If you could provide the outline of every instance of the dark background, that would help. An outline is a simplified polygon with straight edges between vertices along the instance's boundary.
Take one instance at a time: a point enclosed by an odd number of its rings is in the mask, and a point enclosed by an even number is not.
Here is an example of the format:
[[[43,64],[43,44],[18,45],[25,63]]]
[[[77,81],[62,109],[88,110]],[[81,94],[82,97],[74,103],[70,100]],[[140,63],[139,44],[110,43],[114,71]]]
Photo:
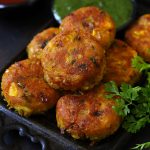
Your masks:
[[[29,7],[13,8],[9,8],[5,10],[0,10],[0,70],[1,70],[7,66],[10,62],[10,60],[13,60],[21,51],[25,49],[26,46],[36,33],[40,32],[42,30],[54,22],[54,19],[51,10],[52,3],[51,0],[39,0],[38,2],[33,5]],[[4,137],[5,142],[10,145],[15,144],[11,147],[5,149],[12,150],[41,150],[41,146],[40,143],[32,143],[30,139],[25,137],[20,137],[18,133],[18,131],[14,130],[12,131],[7,133]],[[3,129],[1,128],[0,128],[1,131]]]
[[[33,36],[34,35],[40,31],[50,23],[53,18],[52,16],[51,7],[51,0],[40,0],[32,6],[28,7],[17,8],[15,9],[13,8],[4,10],[0,10],[0,65],[0,71],[6,63],[7,64],[21,51],[23,50],[32,38]]]

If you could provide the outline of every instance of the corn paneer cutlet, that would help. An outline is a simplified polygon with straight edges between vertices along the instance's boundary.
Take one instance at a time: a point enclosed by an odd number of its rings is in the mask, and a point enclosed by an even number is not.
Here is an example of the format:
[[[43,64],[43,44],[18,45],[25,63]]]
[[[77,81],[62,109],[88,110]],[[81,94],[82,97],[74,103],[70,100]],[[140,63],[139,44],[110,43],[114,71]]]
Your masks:
[[[111,44],[113,41],[115,36],[116,30],[114,22],[108,13],[93,6],[94,7],[83,7],[73,12],[68,16],[63,19],[61,24],[60,26],[60,30],[62,31],[78,29],[83,30],[88,32],[97,39],[102,46],[107,49]]]
[[[41,53],[47,44],[49,40],[50,41],[54,36],[56,36],[57,33],[58,35],[59,29],[57,28],[48,28],[34,36],[34,37],[30,43],[28,44],[27,49],[28,57],[31,58],[39,58],[40,60],[41,56]]]
[[[144,58],[144,60],[150,63],[150,14],[146,14],[142,16],[126,31],[125,38],[128,44],[131,46],[137,51],[140,56]]]
[[[115,81],[117,85],[121,85],[121,83],[126,83],[133,84],[138,81],[140,77],[140,73],[134,68],[132,66],[132,60],[136,55],[137,57],[137,52],[129,46],[124,42],[120,40],[115,40],[114,42],[108,50],[107,49],[106,56],[106,70],[105,74],[103,78],[103,82]]]
[[[27,59],[16,63],[10,66],[5,72],[2,77],[1,87],[2,89],[2,93],[5,98],[5,102],[6,100],[10,108],[14,108],[20,115],[25,116],[29,116],[33,114],[37,114],[42,113],[53,107],[56,103],[60,95],[45,82],[43,76],[44,78],[43,70],[40,61],[36,59]]]
[[[87,34],[84,32],[80,30],[81,31],[68,31],[58,34],[48,43],[43,52],[42,59],[42,63],[44,70],[44,75],[45,79],[49,84],[52,87],[56,89],[73,90],[71,91],[80,90],[87,90],[92,88],[102,80],[103,75],[105,67],[105,50],[102,48],[97,40],[89,34]]]
[[[116,105],[114,100],[107,100],[105,97],[105,93],[106,93],[103,85],[100,85],[99,87],[88,92],[84,95],[68,95],[61,97],[58,101],[56,109],[56,114],[57,124],[60,129],[61,129],[62,133],[67,132],[74,138],[77,139],[82,139],[87,138],[93,141],[97,141],[109,136],[110,135],[114,133],[119,127],[121,123],[121,119],[113,109],[114,108],[111,107]]]

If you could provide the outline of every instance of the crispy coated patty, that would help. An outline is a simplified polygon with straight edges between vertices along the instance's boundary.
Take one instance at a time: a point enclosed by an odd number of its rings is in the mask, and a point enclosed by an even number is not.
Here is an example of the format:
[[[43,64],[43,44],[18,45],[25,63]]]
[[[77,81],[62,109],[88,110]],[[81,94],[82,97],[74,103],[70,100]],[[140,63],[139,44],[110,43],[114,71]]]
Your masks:
[[[146,14],[142,16],[126,31],[125,37],[127,42],[127,43],[135,49],[138,53],[138,54],[144,58],[144,60],[150,62],[150,14]]]
[[[63,19],[61,25],[60,24],[60,28],[62,31],[66,30],[70,30],[79,29],[84,30],[91,33],[101,44],[104,48],[108,48],[114,39],[115,35],[115,26],[114,22],[110,16],[105,11],[101,10],[96,7],[83,7],[75,11],[68,16]]]
[[[29,59],[30,58],[40,58],[41,56],[41,52],[47,44],[49,40],[50,41],[54,36],[56,36],[57,33],[58,35],[59,29],[57,28],[49,28],[41,32],[34,36],[34,37],[27,47],[27,51]]]
[[[48,43],[43,52],[42,59],[42,64],[44,69],[44,73],[45,79],[49,84],[52,87],[57,89],[72,90],[87,90],[92,88],[102,80],[103,74],[105,66],[105,57],[104,55],[105,51],[100,45],[96,39],[89,34],[87,34],[82,31],[66,31],[68,32],[63,32],[59,34],[58,34]]]
[[[61,97],[57,103],[56,112],[57,125],[61,130],[63,134],[65,131],[71,134],[72,137],[76,139],[84,138],[88,138],[91,140],[100,140],[112,134],[119,128],[121,121],[121,119],[117,114],[112,108],[115,104],[116,103],[112,100],[107,100],[105,97],[104,85],[100,85],[100,87],[89,92],[84,95],[76,96],[78,95],[67,95],[63,97]]]
[[[3,94],[10,108],[14,108],[20,115],[27,116],[34,114],[42,113],[55,105],[59,97],[58,93],[53,89],[44,81],[43,76],[43,72],[41,64],[39,60],[33,59],[30,60],[28,59],[21,61],[14,64],[7,69],[3,75],[2,80],[1,86],[2,90],[2,94]]]
[[[126,83],[133,84],[138,80],[140,76],[138,71],[132,67],[132,60],[137,54],[135,50],[134,50],[124,42],[119,40],[115,40],[114,42],[108,50],[107,49],[106,56],[106,72],[103,78],[103,80],[104,82],[115,81],[117,85],[119,85],[124,82]]]

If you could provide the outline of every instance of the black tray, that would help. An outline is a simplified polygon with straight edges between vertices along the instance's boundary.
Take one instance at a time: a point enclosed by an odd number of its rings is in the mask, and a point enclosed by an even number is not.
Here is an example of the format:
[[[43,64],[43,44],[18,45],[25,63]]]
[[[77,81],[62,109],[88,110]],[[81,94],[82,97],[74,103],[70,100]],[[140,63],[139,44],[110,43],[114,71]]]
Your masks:
[[[121,128],[113,135],[108,138],[105,139],[92,146],[90,146],[90,141],[87,141],[75,140],[68,135],[66,134],[64,135],[60,134],[60,130],[57,128],[55,116],[55,109],[50,110],[50,111],[43,115],[39,115],[27,118],[22,117],[17,114],[12,110],[8,110],[5,102],[4,102],[2,97],[1,96],[0,109],[0,114],[5,114],[13,119],[17,121],[17,125],[13,124],[13,123],[0,132],[0,137],[2,137],[5,130],[18,130],[20,135],[22,135],[26,136],[31,139],[31,141],[40,143],[42,147],[42,150],[75,150],[89,150],[87,149],[96,150],[127,150],[135,145],[135,144],[150,140],[150,139],[148,139],[150,136],[150,130],[149,126],[146,127],[138,133],[132,135],[126,132],[122,129]],[[1,75],[2,75],[5,69],[11,64],[19,60],[21,60],[27,58],[25,50],[22,50],[13,56],[9,62],[3,66],[1,66],[1,70],[0,71]],[[142,14],[150,12],[150,6],[140,2],[141,1],[137,1],[137,12],[136,17],[137,17]],[[48,22],[43,25],[42,29],[43,29],[48,26],[56,26],[57,24],[54,19],[50,19],[52,20]],[[0,149],[2,149],[3,150],[6,145],[2,140],[0,144]],[[122,37],[123,33],[123,31],[119,32],[121,33],[117,33],[117,37]]]

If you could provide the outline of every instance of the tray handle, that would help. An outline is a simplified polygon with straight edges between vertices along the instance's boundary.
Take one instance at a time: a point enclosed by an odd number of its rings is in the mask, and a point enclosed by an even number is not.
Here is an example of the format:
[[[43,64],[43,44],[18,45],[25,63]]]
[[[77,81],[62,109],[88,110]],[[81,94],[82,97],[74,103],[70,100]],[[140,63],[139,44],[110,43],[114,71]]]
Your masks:
[[[13,130],[17,130],[19,131],[19,135],[22,136],[24,136],[30,139],[32,141],[30,142],[37,143],[39,142],[41,144],[42,150],[47,150],[49,149],[48,146],[46,139],[44,139],[44,138],[40,136],[30,132],[28,128],[23,125],[19,124],[13,124],[5,126],[2,130],[1,128],[0,135],[0,146],[4,148],[9,146],[4,142],[3,138],[6,132]]]

